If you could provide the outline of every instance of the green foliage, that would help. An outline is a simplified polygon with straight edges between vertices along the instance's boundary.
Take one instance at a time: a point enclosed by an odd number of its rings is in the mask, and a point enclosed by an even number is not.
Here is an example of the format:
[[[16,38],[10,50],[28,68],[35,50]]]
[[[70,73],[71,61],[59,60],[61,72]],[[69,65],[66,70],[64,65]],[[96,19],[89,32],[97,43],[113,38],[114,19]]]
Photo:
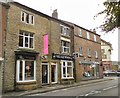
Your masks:
[[[103,31],[107,32],[106,33],[110,31],[112,31],[119,27],[120,27],[120,1],[118,2],[105,2],[103,3],[105,7],[105,11],[104,9],[103,11],[98,13],[96,16],[96,17],[102,14],[105,14],[105,19],[103,23],[100,27],[102,30]]]

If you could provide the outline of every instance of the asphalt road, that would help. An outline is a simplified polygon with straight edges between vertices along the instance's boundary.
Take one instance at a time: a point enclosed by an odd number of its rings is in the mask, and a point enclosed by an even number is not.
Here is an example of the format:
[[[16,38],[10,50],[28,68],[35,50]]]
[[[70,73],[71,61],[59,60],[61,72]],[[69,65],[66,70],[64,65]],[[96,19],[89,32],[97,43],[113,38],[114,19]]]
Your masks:
[[[114,80],[107,81],[96,83],[86,85],[74,87],[64,89],[52,91],[51,92],[41,93],[30,95],[33,96],[75,96],[75,98],[79,98],[81,96],[118,96],[118,92],[119,90],[120,91],[119,89],[118,91],[118,79],[119,78],[115,77]],[[110,78],[109,76],[108,78]]]

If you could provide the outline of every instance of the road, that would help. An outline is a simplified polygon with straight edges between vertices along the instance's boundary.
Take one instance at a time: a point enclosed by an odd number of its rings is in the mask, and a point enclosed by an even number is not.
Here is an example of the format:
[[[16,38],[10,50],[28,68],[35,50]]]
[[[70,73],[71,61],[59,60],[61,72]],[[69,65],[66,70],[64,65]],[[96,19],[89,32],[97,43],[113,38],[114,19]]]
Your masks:
[[[118,79],[116,76],[113,80],[100,82],[99,83],[95,83],[81,86],[73,87],[59,90],[51,91],[52,92],[41,93],[30,95],[31,96],[75,96],[75,98],[79,98],[81,96],[118,96]]]

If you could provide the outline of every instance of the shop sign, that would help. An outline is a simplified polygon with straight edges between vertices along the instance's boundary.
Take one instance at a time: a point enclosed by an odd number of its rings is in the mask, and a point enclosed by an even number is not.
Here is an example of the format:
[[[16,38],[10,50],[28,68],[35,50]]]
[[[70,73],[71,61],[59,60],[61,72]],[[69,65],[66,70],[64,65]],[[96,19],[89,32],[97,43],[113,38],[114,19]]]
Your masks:
[[[21,59],[22,60],[26,59],[35,60],[37,58],[34,56],[22,55],[17,55],[17,57],[16,55],[17,59]]]
[[[52,53],[52,59],[63,60],[73,60],[73,56],[66,55],[56,54]]]
[[[99,64],[99,62],[89,61],[81,61],[78,63],[86,65],[90,65],[94,64],[95,65]]]

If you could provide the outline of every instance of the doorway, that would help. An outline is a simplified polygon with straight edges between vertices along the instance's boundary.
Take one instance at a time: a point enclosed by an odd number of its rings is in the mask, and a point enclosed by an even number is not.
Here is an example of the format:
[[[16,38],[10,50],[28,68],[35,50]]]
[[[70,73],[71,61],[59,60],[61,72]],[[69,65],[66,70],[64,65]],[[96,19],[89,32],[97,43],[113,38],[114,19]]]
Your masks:
[[[48,84],[49,82],[49,64],[47,63],[42,63],[42,84]]]
[[[51,82],[53,83],[57,83],[57,64],[55,63],[51,63]]]

